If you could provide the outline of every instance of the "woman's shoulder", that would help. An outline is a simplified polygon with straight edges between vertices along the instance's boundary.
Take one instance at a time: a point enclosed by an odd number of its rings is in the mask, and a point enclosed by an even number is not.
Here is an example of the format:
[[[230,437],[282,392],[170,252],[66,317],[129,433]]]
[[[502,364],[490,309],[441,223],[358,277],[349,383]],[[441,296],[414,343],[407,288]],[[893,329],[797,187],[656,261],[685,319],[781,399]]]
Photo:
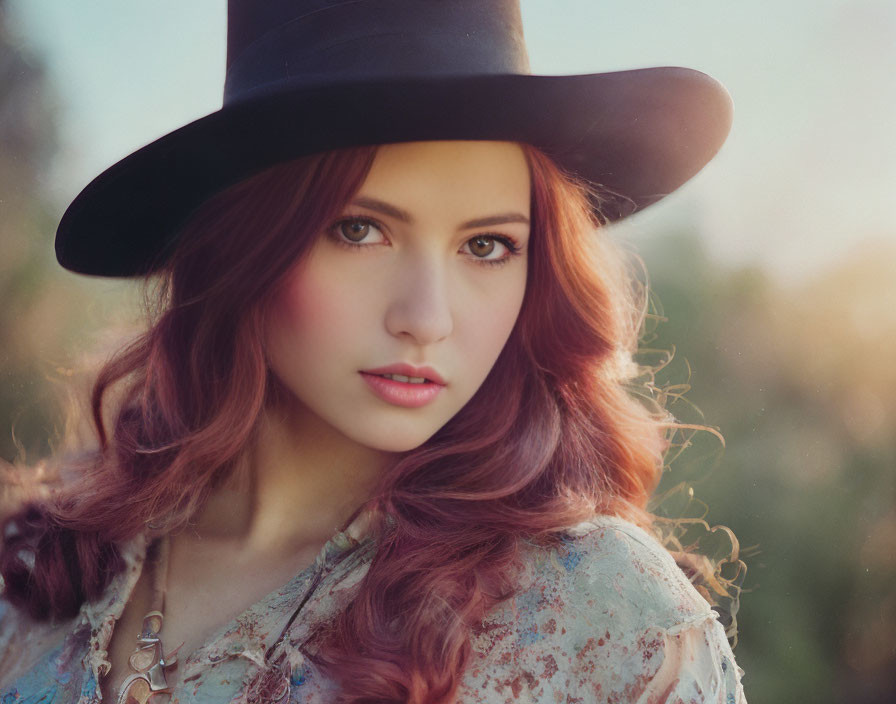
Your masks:
[[[599,516],[567,530],[559,545],[549,548],[530,545],[525,549],[526,576],[517,596],[492,611],[474,635],[474,659],[465,683],[465,702],[499,702],[506,693],[514,701],[544,701],[556,693],[577,694],[585,701],[606,701],[618,696],[620,701],[640,701],[661,691],[675,692],[688,701],[699,694],[725,694],[719,701],[744,702],[739,674],[722,628],[709,604],[703,599],[659,541],[639,527],[619,517]]]
[[[602,515],[568,529],[560,546],[535,552],[533,559],[535,581],[549,590],[555,590],[573,612],[584,610],[593,616],[597,613],[612,631],[639,630],[652,626],[672,629],[715,617],[709,603],[699,594],[670,554],[653,535],[631,522],[619,517]]]
[[[28,670],[46,653],[62,642],[71,625],[70,623],[58,623],[36,622],[6,601],[0,600],[0,687],[10,683],[19,675]]]
[[[619,517],[602,515],[567,529],[557,545],[547,548],[528,544],[524,551],[525,573],[520,594],[508,608],[519,613],[534,606],[537,613],[577,627],[599,625],[612,635],[640,631],[650,626],[672,629],[714,617],[713,611],[692,585],[669,553],[656,538],[637,525]]]
[[[46,664],[50,658],[60,668],[64,662],[85,662],[95,673],[107,666],[106,644],[141,569],[147,542],[145,534],[141,534],[118,546],[127,569],[113,577],[102,595],[95,601],[83,603],[78,613],[69,619],[57,621],[36,621],[22,610],[0,598],[0,688],[15,683],[28,691],[29,687],[44,687],[52,674]]]

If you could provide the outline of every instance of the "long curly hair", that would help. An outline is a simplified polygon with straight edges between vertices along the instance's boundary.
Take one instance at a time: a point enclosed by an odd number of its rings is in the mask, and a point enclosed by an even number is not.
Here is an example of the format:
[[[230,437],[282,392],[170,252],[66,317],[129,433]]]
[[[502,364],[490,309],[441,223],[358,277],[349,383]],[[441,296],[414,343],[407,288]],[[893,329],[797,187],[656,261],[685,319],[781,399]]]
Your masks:
[[[671,418],[633,397],[625,385],[637,370],[633,360],[646,302],[621,253],[602,230],[594,208],[601,194],[560,170],[548,155],[522,144],[532,177],[530,253],[525,298],[512,334],[485,382],[465,407],[423,445],[403,454],[381,477],[366,506],[375,510],[376,555],[349,605],[319,632],[315,661],[341,683],[343,703],[366,701],[432,703],[451,702],[471,653],[470,632],[489,610],[514,594],[523,541],[555,545],[565,528],[602,513],[618,514],[649,528],[647,501],[659,482]],[[264,311],[284,278],[362,185],[378,148],[360,146],[306,157],[271,168],[220,193],[200,207],[181,232],[173,251],[151,278],[156,304],[147,330],[115,354],[99,371],[90,400],[97,445],[77,456],[59,457],[69,481],[41,500],[32,501],[7,521],[0,563],[6,599],[36,619],[73,617],[84,602],[96,599],[123,565],[117,545],[143,532],[159,534],[185,526],[213,492],[231,477],[254,441],[262,412],[276,392],[263,350]]]

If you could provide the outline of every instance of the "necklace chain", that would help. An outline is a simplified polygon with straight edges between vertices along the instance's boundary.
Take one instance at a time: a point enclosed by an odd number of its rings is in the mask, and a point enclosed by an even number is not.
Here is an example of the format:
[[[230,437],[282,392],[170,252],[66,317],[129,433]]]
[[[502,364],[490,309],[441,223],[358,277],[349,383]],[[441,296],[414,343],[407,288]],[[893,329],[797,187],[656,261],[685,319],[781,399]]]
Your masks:
[[[152,598],[150,610],[143,619],[142,632],[138,635],[135,649],[127,661],[132,671],[121,684],[116,704],[147,704],[155,695],[171,693],[172,687],[167,680],[167,674],[178,666],[177,653],[180,646],[169,653],[165,653],[160,634],[164,620],[163,614],[169,565],[170,537],[165,535],[153,543],[147,551],[147,564],[152,565]],[[271,658],[283,643],[293,622],[317,588],[325,573],[334,566],[326,563],[319,566],[307,590],[275,641],[266,651],[265,660],[270,663]],[[339,556],[338,562],[357,549],[360,545],[356,544]]]

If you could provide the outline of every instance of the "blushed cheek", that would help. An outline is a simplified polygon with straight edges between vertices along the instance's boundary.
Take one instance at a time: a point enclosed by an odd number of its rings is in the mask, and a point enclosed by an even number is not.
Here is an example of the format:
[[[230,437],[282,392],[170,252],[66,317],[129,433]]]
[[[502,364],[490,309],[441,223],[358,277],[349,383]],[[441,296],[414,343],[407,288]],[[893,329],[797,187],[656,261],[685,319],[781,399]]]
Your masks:
[[[283,291],[276,304],[276,315],[277,323],[286,329],[291,329],[300,334],[309,331],[316,331],[319,335],[332,327],[344,311],[344,305],[340,298],[340,294],[344,295],[346,291],[341,291],[334,283],[340,280],[338,276],[318,273],[311,267],[303,267],[294,274],[291,282]]]

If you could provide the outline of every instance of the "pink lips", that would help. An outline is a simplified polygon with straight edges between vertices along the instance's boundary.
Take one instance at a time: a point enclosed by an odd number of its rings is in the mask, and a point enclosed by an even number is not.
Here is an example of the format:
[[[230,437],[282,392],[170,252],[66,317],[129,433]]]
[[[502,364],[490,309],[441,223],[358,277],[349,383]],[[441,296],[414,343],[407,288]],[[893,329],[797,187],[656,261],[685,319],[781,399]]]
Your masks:
[[[390,404],[411,408],[421,407],[433,401],[444,387],[445,383],[437,372],[430,367],[416,367],[406,364],[397,364],[359,372],[364,380],[378,397]],[[423,383],[400,382],[379,375],[383,374],[396,374],[412,377],[421,377],[427,380]]]

